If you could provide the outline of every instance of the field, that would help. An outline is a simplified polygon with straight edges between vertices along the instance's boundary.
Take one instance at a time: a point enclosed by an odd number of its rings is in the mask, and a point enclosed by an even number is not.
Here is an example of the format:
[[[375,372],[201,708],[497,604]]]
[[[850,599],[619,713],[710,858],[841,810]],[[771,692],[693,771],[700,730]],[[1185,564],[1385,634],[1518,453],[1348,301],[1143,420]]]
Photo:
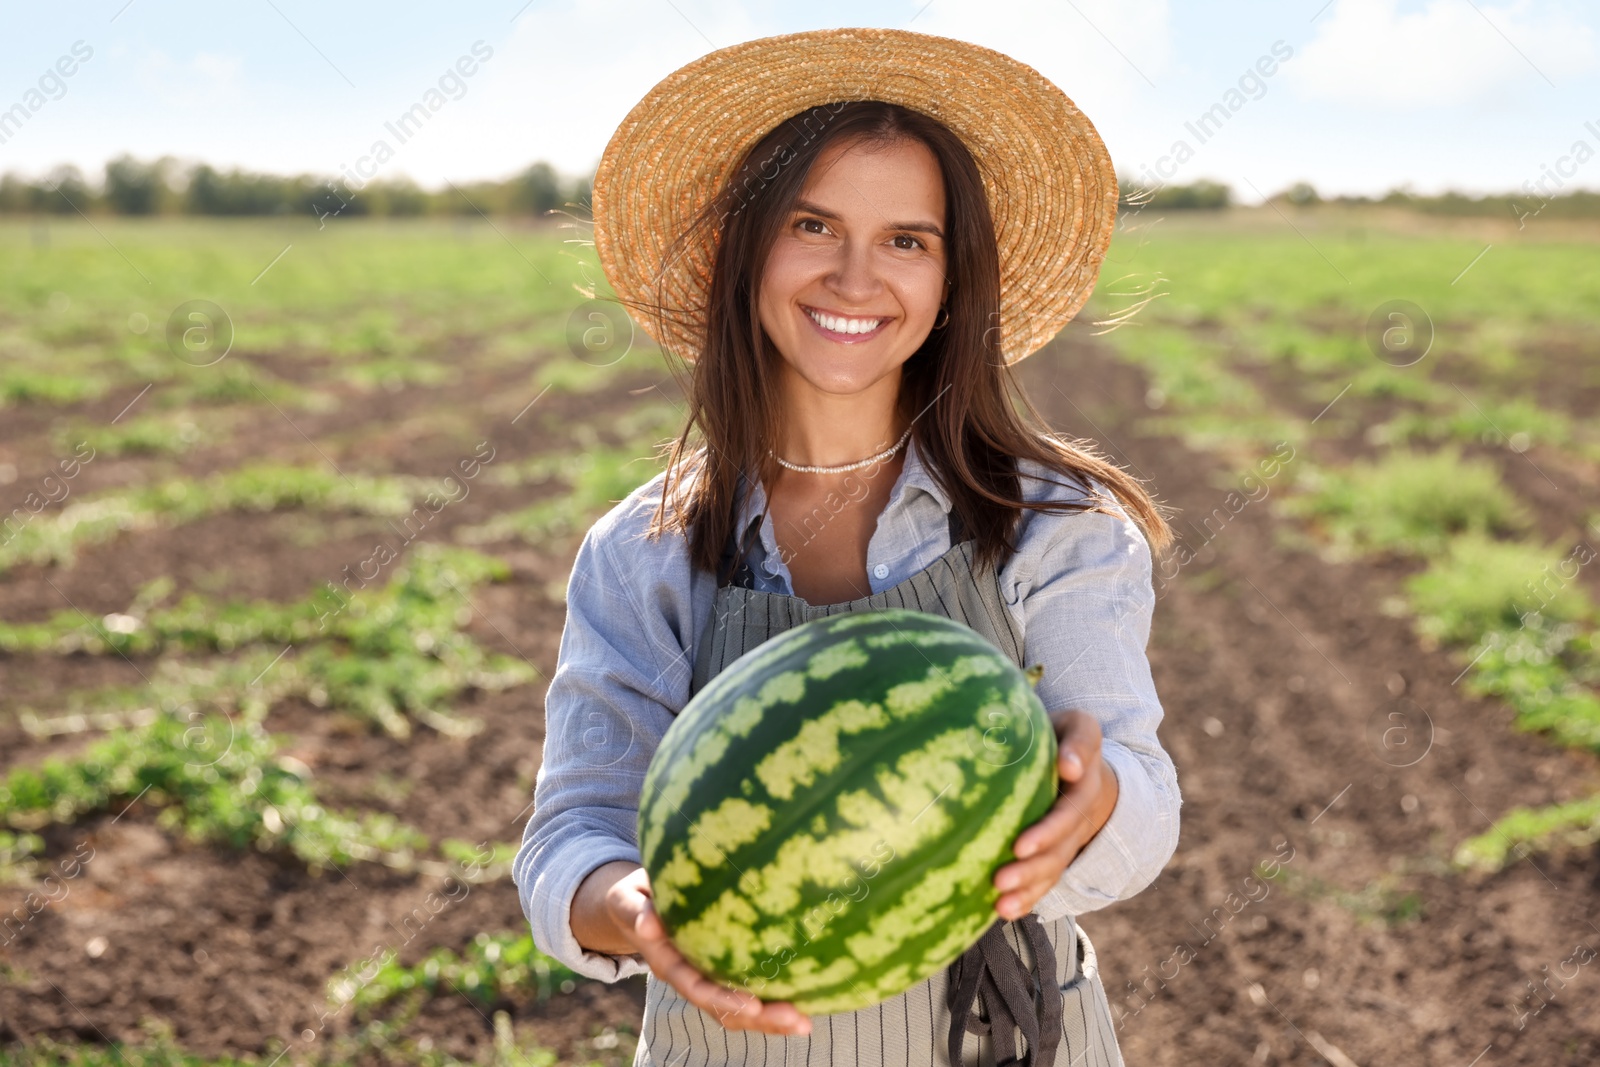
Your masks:
[[[582,232],[508,222],[52,222],[0,226],[0,893],[0,1063],[631,1063],[644,979],[609,986],[577,978],[533,950],[506,867],[529,809],[571,560],[586,526],[655,470],[654,446],[676,431],[680,398],[652,345],[582,293],[600,278]],[[1600,235],[1557,224],[1425,221],[1389,211],[1126,212],[1093,302],[1021,375],[1054,429],[1095,442],[1169,504],[1183,542],[1159,563],[1151,656],[1185,800],[1179,853],[1152,888],[1082,921],[1099,951],[1128,1063],[1582,1064],[1598,1059],[1595,887],[1600,884],[1600,418]]]

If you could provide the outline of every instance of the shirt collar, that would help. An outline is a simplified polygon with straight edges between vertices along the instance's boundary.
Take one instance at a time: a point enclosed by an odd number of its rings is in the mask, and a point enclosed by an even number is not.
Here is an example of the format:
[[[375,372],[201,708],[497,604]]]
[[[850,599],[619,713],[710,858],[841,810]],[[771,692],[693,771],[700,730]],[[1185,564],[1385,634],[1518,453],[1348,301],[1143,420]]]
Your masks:
[[[932,497],[946,515],[951,511],[952,501],[935,479],[931,471],[923,462],[914,437],[908,438],[906,457],[899,476],[885,508],[886,513],[903,505],[905,494],[912,489],[920,489]],[[741,486],[751,490],[744,494],[735,528],[736,534],[742,534],[753,520],[766,506],[766,491],[759,478],[753,478],[746,474],[741,475]]]

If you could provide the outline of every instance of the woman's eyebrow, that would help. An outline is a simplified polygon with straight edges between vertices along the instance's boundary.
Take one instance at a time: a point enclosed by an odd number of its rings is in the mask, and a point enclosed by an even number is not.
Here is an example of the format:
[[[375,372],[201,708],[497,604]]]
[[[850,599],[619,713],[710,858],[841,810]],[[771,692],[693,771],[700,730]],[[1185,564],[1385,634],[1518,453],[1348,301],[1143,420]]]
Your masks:
[[[925,221],[916,222],[887,223],[885,228],[900,231],[929,233],[943,240],[944,235],[941,229],[933,223]],[[795,202],[793,210],[816,215],[831,221],[842,221],[841,216],[807,200],[800,199]]]

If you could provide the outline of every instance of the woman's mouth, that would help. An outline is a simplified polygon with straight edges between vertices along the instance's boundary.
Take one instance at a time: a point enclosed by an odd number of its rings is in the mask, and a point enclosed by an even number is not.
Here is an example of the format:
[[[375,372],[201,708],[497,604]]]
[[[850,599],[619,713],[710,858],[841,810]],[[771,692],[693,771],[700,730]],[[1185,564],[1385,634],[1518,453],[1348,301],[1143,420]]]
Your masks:
[[[803,305],[802,310],[820,334],[830,340],[846,344],[860,343],[877,336],[892,319],[880,317],[851,317],[836,315]]]

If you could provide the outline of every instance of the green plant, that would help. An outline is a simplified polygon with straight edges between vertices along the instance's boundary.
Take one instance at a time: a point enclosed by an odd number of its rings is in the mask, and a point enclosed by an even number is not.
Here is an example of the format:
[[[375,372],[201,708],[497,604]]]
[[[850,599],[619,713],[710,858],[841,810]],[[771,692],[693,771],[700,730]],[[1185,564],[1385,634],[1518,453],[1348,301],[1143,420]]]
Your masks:
[[[118,1042],[87,1045],[61,1043],[46,1037],[7,1047],[0,1047],[0,1067],[266,1067],[267,1060],[258,1058],[204,1057],[186,1052],[166,1041],[135,1045]],[[284,1060],[285,1067],[293,1067],[294,1061]]]
[[[1415,891],[1404,889],[1399,874],[1387,873],[1353,891],[1311,874],[1285,867],[1280,869],[1277,880],[1282,882],[1289,892],[1306,899],[1331,901],[1364,922],[1392,926],[1402,925],[1419,919],[1427,908],[1424,898]]]
[[[1525,617],[1535,613],[1553,622],[1576,622],[1592,616],[1593,608],[1580,586],[1561,574],[1565,561],[1558,549],[1530,543],[1496,541],[1476,533],[1450,538],[1443,552],[1430,561],[1427,570],[1407,580],[1405,588],[1417,617],[1417,629],[1430,639],[1459,644],[1475,643],[1491,631],[1515,630],[1523,625]]]
[[[300,768],[276,759],[276,744],[258,724],[221,715],[186,716],[164,713],[143,727],[115,730],[75,759],[51,759],[37,767],[18,767],[0,780],[0,821],[35,828],[51,822],[68,823],[89,812],[109,809],[114,802],[136,801],[162,810],[161,825],[180,829],[193,840],[236,847],[286,848],[311,867],[343,866],[357,859],[408,861],[411,851],[427,847],[426,837],[385,814],[338,814],[318,804]]]
[[[1466,686],[1472,692],[1501,699],[1515,711],[1519,728],[1545,732],[1560,744],[1600,751],[1600,698],[1593,687],[1600,682],[1600,631],[1589,631],[1570,623],[1560,623],[1538,614],[1517,630],[1488,632],[1472,662]]]
[[[369,1017],[375,1010],[414,993],[435,996],[459,994],[486,1008],[505,1001],[531,999],[542,1003],[558,993],[570,993],[583,978],[537,949],[528,933],[478,933],[462,953],[438,947],[413,966],[402,966],[393,951],[329,981],[327,993],[330,1009],[337,1011],[350,1005],[363,1017]]]
[[[1547,851],[1561,847],[1586,848],[1600,840],[1600,794],[1564,803],[1538,808],[1517,807],[1503,816],[1487,831],[1463,841],[1454,852],[1453,861],[1459,867],[1497,872],[1511,862],[1534,852]]]
[[[1300,491],[1280,504],[1286,513],[1312,519],[1335,545],[1350,552],[1381,549],[1430,556],[1440,552],[1454,535],[1468,532],[1482,534],[1520,530],[1530,525],[1527,511],[1501,483],[1495,466],[1483,460],[1463,460],[1457,451],[1447,449],[1431,453],[1396,450],[1373,462],[1358,461],[1340,470],[1306,470],[1296,485]]]
[[[0,651],[148,655],[170,651],[227,653],[245,649],[270,661],[273,699],[299,694],[318,706],[355,712],[397,737],[408,737],[413,719],[453,736],[475,733],[476,723],[452,716],[449,705],[465,687],[495,691],[523,684],[537,676],[536,668],[520,658],[489,654],[462,629],[473,617],[466,593],[479,583],[506,580],[510,571],[504,561],[464,548],[419,542],[385,585],[337,595],[325,590],[298,602],[218,603],[192,593],[170,608],[153,606],[171,591],[170,579],[145,585],[127,611],[90,622],[68,610],[41,624],[0,624]],[[168,707],[228,704],[238,695],[267,693],[253,677],[270,666],[264,662],[250,673],[191,665],[183,678],[163,681],[157,690],[112,691],[90,701],[100,711],[146,706],[159,696]],[[277,661],[287,645],[296,651]]]
[[[111,491],[67,503],[58,513],[34,518],[0,543],[0,575],[18,563],[71,565],[77,545],[109,541],[127,530],[176,526],[229,510],[264,512],[286,507],[387,516],[406,515],[431,487],[424,478],[353,475],[343,477],[324,466],[304,468],[266,462],[210,476],[202,480],[172,479],[153,486]]]
[[[0,647],[147,654],[168,649],[233,651],[235,655],[204,661],[160,659],[143,685],[79,694],[75,711],[48,722],[24,715],[23,724],[39,735],[105,728],[111,732],[77,756],[14,769],[0,781],[0,823],[29,831],[133,800],[162,809],[161,823],[202,841],[239,847],[286,848],[313,867],[368,859],[404,868],[441,864],[414,858],[429,842],[388,815],[329,812],[315,800],[305,764],[282,756],[262,725],[271,706],[294,694],[316,705],[353,711],[403,738],[414,718],[449,734],[471,733],[476,724],[450,714],[451,701],[467,686],[494,689],[525,683],[537,672],[523,660],[488,655],[461,629],[471,618],[464,589],[508,574],[505,562],[465,549],[420,543],[390,581],[336,607],[313,599],[289,605],[265,603],[219,606],[192,595],[170,610],[153,607],[171,591],[170,580],[143,587],[127,614],[90,626],[64,612],[50,623],[0,632]],[[0,860],[26,861],[29,837],[0,836]],[[484,879],[504,876],[503,848],[488,861]],[[465,843],[451,842],[440,850],[458,860]]]
[[[98,457],[177,455],[214,441],[218,435],[213,428],[202,431],[200,422],[188,411],[131,417],[115,425],[78,422],[52,430],[52,445],[61,455],[71,451],[81,443],[87,443]]]
[[[571,489],[565,494],[516,511],[499,515],[484,523],[458,530],[455,536],[465,543],[488,543],[516,538],[535,544],[545,544],[552,538],[575,536],[611,507],[659,472],[655,462],[628,449],[592,448],[551,464],[544,472],[557,474],[568,482]]]
[[[36,834],[27,832],[17,833],[0,829],[0,886],[13,885],[33,879],[36,875],[37,865],[32,858],[44,850],[44,840]]]

